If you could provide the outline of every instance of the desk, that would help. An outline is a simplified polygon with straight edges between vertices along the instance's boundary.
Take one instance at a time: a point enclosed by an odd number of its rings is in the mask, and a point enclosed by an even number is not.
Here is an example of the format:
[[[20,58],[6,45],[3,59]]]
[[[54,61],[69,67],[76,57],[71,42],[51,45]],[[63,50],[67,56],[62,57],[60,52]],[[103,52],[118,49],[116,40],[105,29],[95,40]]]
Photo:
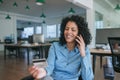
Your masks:
[[[4,44],[4,42],[0,42],[0,44]]]
[[[46,46],[50,46],[52,44],[48,43],[44,43],[46,44],[20,44],[22,45],[18,44],[4,44],[4,58],[6,61],[6,51],[8,47],[16,47],[16,51],[19,55],[19,49],[22,48],[26,48],[27,50],[27,64],[29,65],[30,62],[29,57],[30,57],[29,52],[29,48],[38,48],[39,49],[39,53],[40,53],[40,49],[42,49],[44,51],[44,47]],[[42,53],[44,54],[46,53]],[[43,55],[43,57],[44,57],[44,56]]]
[[[110,50],[97,49],[93,48],[91,49],[90,50],[92,56],[93,54],[93,66],[92,64],[93,68],[93,73],[95,73],[95,66],[96,60],[96,56],[100,56],[100,64],[102,68],[102,57],[105,56],[112,56],[112,54]]]

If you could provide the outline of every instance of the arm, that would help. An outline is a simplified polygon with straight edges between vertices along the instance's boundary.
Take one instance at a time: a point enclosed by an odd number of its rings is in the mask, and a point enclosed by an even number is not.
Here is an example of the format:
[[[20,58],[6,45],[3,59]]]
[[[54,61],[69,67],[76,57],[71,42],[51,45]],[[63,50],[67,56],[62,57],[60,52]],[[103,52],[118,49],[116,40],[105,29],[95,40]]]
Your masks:
[[[82,36],[80,35],[81,36],[77,36],[76,42],[77,40],[78,45],[77,45],[80,52],[81,58],[81,65],[82,79],[85,80],[93,80],[93,73],[91,63],[90,51],[89,50],[86,46],[85,48],[85,43]]]
[[[44,68],[39,68],[35,66],[33,66],[29,68],[29,71],[32,76],[36,79],[40,79],[44,77],[45,75],[46,77],[46,72]]]
[[[88,48],[87,47],[85,53],[86,51],[86,56],[84,57],[82,57],[81,62],[82,60],[81,65],[81,71],[82,79],[85,80],[93,80],[93,76],[94,78],[93,73],[91,63],[91,59],[90,52]]]
[[[46,69],[47,75],[51,75],[53,73],[55,60],[55,44],[53,43],[54,44],[50,47],[47,60],[48,64],[48,66],[44,69]]]
[[[55,50],[54,52],[55,48],[54,50],[54,45],[52,45],[49,50],[48,59],[47,58],[48,65],[45,69],[43,68],[39,68],[35,66],[30,67],[29,70],[30,74],[36,79],[40,79],[46,76],[47,75],[51,75],[53,71],[54,67],[55,55]]]

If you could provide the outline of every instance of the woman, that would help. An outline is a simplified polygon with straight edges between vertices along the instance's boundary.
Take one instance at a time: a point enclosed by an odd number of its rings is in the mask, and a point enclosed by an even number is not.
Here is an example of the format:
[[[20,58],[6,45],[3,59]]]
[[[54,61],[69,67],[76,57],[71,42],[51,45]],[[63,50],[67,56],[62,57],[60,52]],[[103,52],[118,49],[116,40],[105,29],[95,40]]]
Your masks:
[[[47,57],[48,66],[45,68],[39,68],[35,66],[34,66],[30,68],[29,67],[29,71],[34,78],[37,79],[47,80],[51,79],[56,80],[78,80],[79,76],[81,75],[83,80],[93,80],[93,73],[91,65],[91,59],[89,50],[87,46],[90,43],[91,39],[91,35],[87,26],[87,24],[83,18],[77,15],[71,15],[73,16],[63,18],[61,25],[60,32],[60,37],[59,42],[54,42],[51,46],[49,50],[48,59]]]

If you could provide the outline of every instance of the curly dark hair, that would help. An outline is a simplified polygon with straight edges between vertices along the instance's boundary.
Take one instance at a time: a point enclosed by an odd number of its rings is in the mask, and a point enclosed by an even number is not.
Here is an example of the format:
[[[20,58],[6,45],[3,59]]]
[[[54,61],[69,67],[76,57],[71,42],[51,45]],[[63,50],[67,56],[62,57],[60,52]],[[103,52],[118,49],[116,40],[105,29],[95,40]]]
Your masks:
[[[64,32],[66,25],[69,21],[75,22],[78,27],[79,31],[78,29],[78,35],[80,35],[81,34],[84,40],[86,47],[89,43],[90,45],[90,43],[92,39],[91,35],[89,31],[87,23],[84,19],[84,18],[78,15],[73,15],[63,18],[61,23],[60,30],[60,34],[59,43],[62,45],[66,44],[66,41],[64,36]]]

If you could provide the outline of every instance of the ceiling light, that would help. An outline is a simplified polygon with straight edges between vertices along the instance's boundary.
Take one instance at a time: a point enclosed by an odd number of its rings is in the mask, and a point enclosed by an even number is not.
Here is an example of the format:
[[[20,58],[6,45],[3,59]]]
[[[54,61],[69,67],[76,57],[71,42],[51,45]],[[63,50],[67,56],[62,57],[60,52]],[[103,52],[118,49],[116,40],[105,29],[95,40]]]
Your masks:
[[[26,6],[25,9],[27,9],[27,10],[31,8],[28,6]]]
[[[36,0],[36,4],[39,5],[43,5],[45,2],[45,0]]]
[[[0,4],[4,3],[3,2],[3,0],[0,0]]]
[[[43,19],[46,18],[45,14],[43,12],[40,17]]]
[[[45,24],[46,23],[44,19],[42,23]]]
[[[118,3],[115,8],[115,10],[120,10],[120,7]]]
[[[10,18],[9,14],[4,18],[7,19],[11,19],[11,16]]]
[[[15,1],[13,4],[14,7],[17,7],[18,5]]]
[[[28,25],[31,25],[33,23],[29,22],[28,21]]]
[[[71,9],[67,12],[70,14],[76,13],[75,12],[73,8],[69,8]]]

